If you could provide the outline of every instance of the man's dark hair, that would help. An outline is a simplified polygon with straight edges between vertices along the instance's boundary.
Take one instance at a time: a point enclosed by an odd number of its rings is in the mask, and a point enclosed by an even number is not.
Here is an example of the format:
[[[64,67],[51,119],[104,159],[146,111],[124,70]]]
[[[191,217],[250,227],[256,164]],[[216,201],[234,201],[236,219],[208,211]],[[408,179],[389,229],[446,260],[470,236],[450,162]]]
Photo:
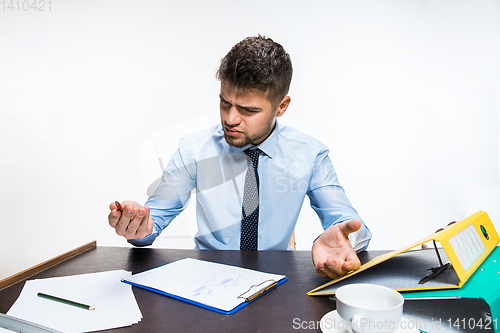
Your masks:
[[[267,98],[271,103],[273,107],[277,107],[278,103],[287,95],[290,85],[293,71],[290,56],[281,45],[268,38],[260,35],[256,37],[248,37],[235,45],[222,60],[216,76],[221,82],[226,82],[237,89],[246,90],[258,89],[267,92]]]

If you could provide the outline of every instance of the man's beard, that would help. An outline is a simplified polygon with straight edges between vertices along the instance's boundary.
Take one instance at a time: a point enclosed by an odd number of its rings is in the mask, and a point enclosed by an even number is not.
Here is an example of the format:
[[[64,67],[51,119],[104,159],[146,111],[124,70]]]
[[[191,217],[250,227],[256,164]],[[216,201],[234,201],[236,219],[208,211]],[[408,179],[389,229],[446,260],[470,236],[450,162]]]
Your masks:
[[[237,138],[227,135],[224,130],[224,137],[227,143],[231,146],[238,148],[242,148],[256,141],[257,141],[263,137],[270,134],[274,129],[272,122],[271,122],[268,127],[256,135],[250,138],[244,134],[243,133],[244,137],[240,142],[239,138]]]
[[[245,139],[240,142],[238,139],[228,135],[225,133],[224,132],[224,137],[226,141],[229,145],[237,148],[241,148],[244,147],[250,143],[247,137],[246,136],[243,138]]]

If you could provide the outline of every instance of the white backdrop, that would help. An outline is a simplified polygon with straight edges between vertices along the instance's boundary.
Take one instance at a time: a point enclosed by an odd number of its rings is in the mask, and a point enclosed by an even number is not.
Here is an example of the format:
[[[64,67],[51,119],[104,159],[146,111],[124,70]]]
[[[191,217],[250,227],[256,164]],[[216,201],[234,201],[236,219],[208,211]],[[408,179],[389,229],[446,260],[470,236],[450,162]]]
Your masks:
[[[146,190],[157,177],[181,135],[217,123],[219,82],[214,77],[220,60],[235,43],[249,35],[264,34],[281,43],[293,58],[294,74],[291,90],[292,104],[281,121],[321,140],[331,148],[331,157],[347,194],[373,233],[372,249],[394,249],[423,237],[449,222],[467,217],[479,210],[485,210],[500,231],[499,113],[500,83],[500,1],[427,0],[385,1],[206,1],[52,0],[44,12],[21,8],[25,1],[19,1],[21,7],[8,7],[9,0],[0,9],[0,279],[97,238],[99,245],[127,245],[107,224],[108,204],[115,200],[146,201]],[[155,246],[191,248],[196,227],[193,204],[164,233]],[[298,249],[308,250],[322,228],[307,199],[296,229]]]

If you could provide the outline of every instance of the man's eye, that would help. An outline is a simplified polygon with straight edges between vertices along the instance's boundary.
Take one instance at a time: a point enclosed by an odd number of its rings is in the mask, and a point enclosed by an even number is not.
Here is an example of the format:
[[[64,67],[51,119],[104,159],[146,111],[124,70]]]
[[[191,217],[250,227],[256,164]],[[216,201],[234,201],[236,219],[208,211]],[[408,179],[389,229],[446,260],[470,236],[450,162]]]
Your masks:
[[[260,111],[253,109],[242,108],[248,113],[256,113]]]

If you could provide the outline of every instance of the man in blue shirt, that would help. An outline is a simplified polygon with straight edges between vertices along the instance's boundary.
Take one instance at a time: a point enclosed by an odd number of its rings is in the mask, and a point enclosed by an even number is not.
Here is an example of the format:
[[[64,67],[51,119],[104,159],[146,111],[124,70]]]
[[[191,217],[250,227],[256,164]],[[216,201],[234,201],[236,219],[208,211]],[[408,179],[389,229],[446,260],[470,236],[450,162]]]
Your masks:
[[[235,45],[222,60],[216,77],[221,81],[220,100],[221,123],[209,129],[188,135],[180,140],[179,146],[164,171],[160,185],[144,206],[132,201],[125,201],[120,205],[110,204],[109,224],[116,229],[117,234],[126,237],[131,244],[138,246],[150,245],[161,232],[189,203],[191,190],[196,188],[196,200],[198,231],[195,237],[196,247],[200,249],[248,249],[247,241],[257,250],[287,250],[305,195],[309,197],[312,207],[317,213],[325,230],[314,242],[312,248],[313,262],[318,273],[333,278],[359,268],[360,262],[355,253],[368,247],[371,234],[350,203],[338,181],[337,176],[328,155],[329,149],[319,141],[292,128],[280,125],[277,120],[288,108],[291,98],[287,96],[292,76],[291,59],[281,45],[268,38],[259,36],[247,38]]]

